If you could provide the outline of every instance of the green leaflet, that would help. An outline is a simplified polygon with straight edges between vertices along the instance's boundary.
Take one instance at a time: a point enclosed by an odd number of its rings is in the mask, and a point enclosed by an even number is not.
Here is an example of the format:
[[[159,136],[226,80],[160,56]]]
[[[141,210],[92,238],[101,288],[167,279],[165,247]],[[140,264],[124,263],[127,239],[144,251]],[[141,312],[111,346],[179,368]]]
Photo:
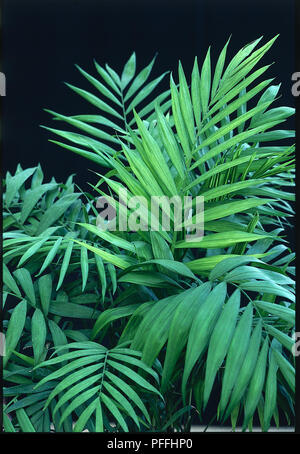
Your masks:
[[[211,272],[209,276],[210,280],[214,280],[219,278],[226,273],[230,272],[233,269],[241,265],[242,265],[253,262],[259,262],[261,261],[257,258],[257,254],[256,256],[250,255],[252,256],[239,256],[238,255],[231,257],[225,256],[224,259],[219,262],[214,268]]]
[[[48,320],[48,325],[52,336],[53,342],[55,347],[58,347],[62,345],[66,345],[67,343],[67,338],[65,332],[52,320]],[[57,354],[60,355],[64,353],[60,352]]]
[[[127,115],[133,111],[139,103],[141,103],[145,98],[149,96],[152,92],[165,76],[168,73],[166,72],[160,76],[155,79],[142,88],[137,95],[136,95],[127,108],[125,114]],[[142,111],[139,113],[141,117],[143,113]]]
[[[179,174],[182,179],[184,178],[184,164],[182,159],[181,152],[173,132],[169,124],[163,114],[159,106],[156,104],[156,112],[158,125],[161,138],[163,142],[165,148],[172,162]]]
[[[80,261],[81,265],[82,281],[82,292],[83,292],[86,286],[88,277],[89,268],[88,255],[88,251],[85,247],[81,247],[80,251],[81,251]]]
[[[274,349],[274,354],[278,365],[285,379],[293,392],[295,392],[295,370],[293,366],[291,364],[279,351],[275,350]]]
[[[202,110],[201,106],[200,89],[200,77],[198,64],[197,57],[195,57],[193,69],[191,79],[191,96],[195,120],[198,130],[200,129],[201,119]]]
[[[249,208],[253,208],[267,203],[271,203],[272,199],[266,199],[248,198],[248,199],[230,202],[231,203],[222,203],[222,205],[218,207],[218,206],[213,208],[209,208],[204,211],[204,222],[207,222],[213,220],[219,219],[233,214],[242,212],[249,209]],[[204,226],[205,228],[205,223]]]
[[[93,319],[97,317],[99,313],[97,310],[78,304],[67,302],[68,303],[60,302],[54,302],[50,304],[49,311],[52,314],[59,315],[65,317],[80,318]]]
[[[138,128],[141,135],[143,146],[144,153],[145,153],[152,169],[160,180],[163,185],[166,185],[167,190],[170,195],[177,195],[177,189],[173,179],[170,171],[164,159],[160,149],[156,142],[148,131],[138,115],[135,112],[135,117]]]
[[[256,127],[251,130],[245,131],[236,135],[229,139],[217,145],[212,148],[202,157],[195,162],[190,168],[190,171],[198,167],[209,159],[214,157],[227,150],[239,143],[243,143],[247,141],[255,142],[260,141],[259,138],[257,140],[253,139],[260,135],[258,134],[263,131],[274,126],[278,123],[276,122],[270,122],[268,124]],[[231,130],[232,125],[228,125],[223,127],[222,131],[215,135],[214,139],[209,139],[205,145],[205,141],[192,152],[194,153],[201,149],[210,144],[213,144],[217,138],[223,138],[224,134],[228,134]]]
[[[107,371],[106,375],[114,384],[116,386],[128,396],[134,403],[134,404],[138,406],[145,416],[148,422],[150,422],[150,417],[148,412],[145,406],[140,398],[136,392],[123,380],[110,372]]]
[[[133,305],[108,309],[100,314],[100,315],[97,319],[94,325],[91,337],[91,339],[95,339],[100,331],[108,324],[120,318],[126,317],[133,314],[135,310],[139,307],[140,307],[140,304],[133,304]]]
[[[172,253],[167,243],[163,237],[157,232],[151,230],[149,235],[150,237],[151,244],[153,255],[155,259],[174,260],[173,254]]]
[[[89,245],[89,244],[74,240],[74,242],[75,242],[86,248],[90,250],[101,257],[104,260],[110,263],[111,263],[119,268],[124,269],[128,267],[129,263],[122,258],[116,255],[114,255],[98,248]]]
[[[87,80],[101,93],[109,99],[120,106],[122,106],[122,105],[118,98],[108,89],[100,82],[95,78],[93,77],[77,65],[75,65],[76,67]]]
[[[230,272],[226,275],[225,279],[232,282],[236,282],[247,281],[250,279],[259,279],[274,283],[275,281],[280,285],[293,285],[293,280],[289,278],[289,277],[277,272],[262,269],[258,268],[259,264],[257,264],[257,267],[247,266],[240,266],[236,268]]]
[[[19,268],[13,273],[19,282],[25,294],[29,301],[28,302],[34,306],[36,306],[36,302],[35,293],[33,285],[32,279],[29,272],[26,268]]]
[[[47,112],[53,115],[54,115],[55,119],[58,119],[64,121],[69,124],[70,124],[75,127],[82,130],[87,133],[99,139],[107,140],[108,141],[117,144],[119,143],[118,139],[99,129],[73,117],[68,117],[46,109]],[[115,127],[117,127],[118,128],[116,124]]]
[[[94,60],[94,62],[96,69],[99,74],[107,84],[108,85],[116,92],[119,94],[121,94],[119,87],[119,83],[116,84],[113,77],[109,74],[109,71],[107,71],[103,68]]]
[[[293,325],[294,325],[295,321],[295,312],[294,310],[278,304],[275,304],[259,300],[257,300],[256,302],[255,300],[255,305],[259,308],[273,315],[277,316]]]
[[[245,430],[259,402],[260,397],[262,389],[263,389],[266,372],[266,367],[268,348],[269,341],[268,337],[266,337],[258,357],[256,365],[254,370],[253,375],[250,381],[248,391],[246,396],[245,407],[244,405],[245,412],[243,426],[243,430]]]
[[[136,55],[134,51],[133,53],[129,59],[126,63],[123,70],[121,78],[121,85],[122,89],[125,89],[128,84],[134,76],[136,69]]]
[[[265,401],[263,418],[263,430],[266,431],[269,429],[271,419],[275,411],[277,398],[277,373],[278,365],[272,349],[270,349],[269,362],[269,366],[268,371],[265,388]]]
[[[59,280],[56,289],[56,291],[60,288],[62,284],[68,268],[69,266],[71,256],[74,244],[72,240],[69,240],[64,256],[59,276]]]
[[[140,285],[151,287],[169,287],[171,283],[171,285],[179,287],[178,283],[166,275],[156,272],[149,272],[138,271],[134,272],[128,272],[124,275],[118,278],[119,283],[125,282]]]
[[[33,189],[29,189],[26,193],[24,199],[24,201],[21,212],[20,221],[22,223],[24,223],[30,214],[32,210],[37,203],[40,199],[47,191],[55,189],[56,186],[57,188],[57,184],[53,183],[49,183],[37,187]]]
[[[170,81],[171,90],[172,108],[176,130],[182,147],[184,152],[185,160],[186,164],[190,164],[191,156],[191,150],[189,140],[189,138],[181,111],[178,91],[172,77],[172,75]]]
[[[266,329],[270,335],[271,335],[276,339],[284,346],[291,352],[294,344],[294,339],[289,336],[278,329],[270,325],[266,325]]]
[[[180,60],[179,62],[178,72],[179,74],[179,87],[180,85],[179,94],[179,98],[180,106],[183,117],[184,122],[190,138],[191,144],[195,141],[194,118],[192,104],[188,86],[184,72]],[[201,81],[200,83],[200,92],[201,90]]]
[[[31,323],[32,341],[34,356],[35,365],[38,364],[43,354],[45,345],[47,330],[45,321],[43,313],[38,309],[36,309],[32,317]]]
[[[156,58],[156,55],[149,64],[148,66],[147,66],[142,70],[140,72],[134,79],[131,84],[124,98],[124,102],[126,102],[136,91],[140,89],[142,85],[146,82],[151,72],[154,63]]]
[[[27,414],[23,408],[20,409],[15,412],[22,432],[36,432],[36,431],[29,418]]]
[[[246,353],[248,349],[252,325],[253,319],[252,321],[253,312],[251,302],[245,309],[238,323],[228,350],[224,373],[222,383],[222,389],[219,410],[220,414],[222,415],[228,402],[231,393],[241,368]]]
[[[260,320],[256,326],[253,331],[249,342],[249,346],[239,374],[233,389],[231,397],[224,419],[226,419],[231,412],[233,411],[237,404],[241,399],[244,394],[252,375],[256,364],[259,350],[261,342],[262,330],[262,324]]]
[[[104,267],[103,262],[100,256],[94,252],[94,255],[96,263],[97,269],[101,284],[101,287],[102,301],[104,301],[107,284],[105,272],[105,268]]]
[[[237,171],[241,166],[241,165],[247,163],[247,162],[251,163],[252,159],[254,159],[254,155],[249,155],[247,156],[243,156],[239,158],[233,159],[228,162],[221,164],[216,165],[206,172],[202,174],[192,181],[189,185],[185,187],[185,191],[186,190],[190,189],[199,184],[204,182],[221,173],[222,174],[226,170],[237,167]],[[264,156],[268,156],[268,152],[264,155],[258,157],[263,158]],[[271,196],[273,194],[264,194]]]
[[[18,296],[22,297],[19,289],[14,279],[5,263],[3,263],[3,280],[4,284],[8,286],[11,291]]]
[[[111,233],[108,231],[102,231],[99,227],[92,225],[84,223],[79,223],[77,224],[81,226],[113,245],[131,252],[135,252],[137,250],[136,249],[133,244],[117,235],[115,233]]]
[[[8,208],[10,206],[13,199],[16,195],[18,191],[25,181],[36,171],[37,167],[33,167],[35,168],[30,168],[25,170],[18,173],[14,176],[8,179],[7,180],[6,184],[5,203]]]
[[[152,385],[145,380],[145,379],[129,368],[128,367],[114,361],[108,359],[108,364],[112,366],[112,367],[120,372],[124,375],[128,377],[133,381],[137,383],[137,384],[145,389],[154,393],[161,397],[162,397],[158,390]]]
[[[81,358],[80,363],[85,366],[84,369],[77,370],[64,378],[59,383],[51,392],[45,404],[45,408],[50,404],[51,400],[61,393],[64,393],[66,389],[73,386],[77,382],[83,379],[87,376],[99,370],[103,364],[103,362],[98,362],[97,364],[89,365],[87,364],[91,362],[91,357],[86,358]],[[75,360],[73,363],[75,364]],[[78,365],[78,360],[77,363]]]
[[[248,282],[240,285],[240,288],[244,290],[254,291],[255,292],[259,291],[259,293],[269,293],[287,298],[288,299],[293,302],[295,301],[295,295],[288,290],[282,286],[280,286],[275,283],[257,281],[253,280],[255,281]]]
[[[59,425],[61,425],[70,414],[78,407],[87,401],[91,398],[99,391],[101,385],[97,385],[92,388],[88,389],[82,393],[79,394],[72,402],[63,412],[59,421]]]
[[[99,109],[103,111],[120,119],[122,119],[122,116],[113,108],[96,96],[91,93],[87,91],[72,85],[68,83],[66,83],[67,86],[80,96],[87,100],[87,101],[95,106]]]
[[[38,279],[38,285],[40,297],[41,304],[44,315],[47,317],[48,312],[51,299],[52,291],[52,278],[50,274],[46,274],[48,275],[44,275]]]
[[[58,145],[77,154],[90,160],[104,167],[108,167],[107,161],[94,153],[89,152],[85,150],[79,149],[78,147],[74,147],[55,140],[49,140],[49,141]]]
[[[230,258],[236,258],[238,259],[242,257],[236,254],[216,254],[218,255],[209,256],[199,259],[194,260],[186,263],[186,264],[191,270],[195,272],[210,271],[214,270],[219,263]],[[250,255],[249,253],[249,257],[254,258],[253,262],[254,261],[256,257],[261,257],[265,254],[254,254]],[[210,277],[211,281],[215,278]],[[251,260],[248,259],[250,262]]]
[[[22,300],[14,309],[8,324],[5,341],[5,355],[3,359],[3,366],[5,367],[13,351],[17,345],[20,338],[22,334],[25,322],[26,317],[27,305],[25,300]]]
[[[98,400],[98,398],[97,398],[91,402],[81,414],[76,423],[73,430],[75,432],[82,432],[86,425],[86,424],[91,416],[94,412],[97,406]]]
[[[223,70],[227,51],[228,43],[229,45],[230,37],[221,52],[217,61],[217,62],[214,73],[211,92],[211,98],[214,99],[215,94],[218,88],[220,83]]]
[[[137,350],[143,350],[143,359],[147,364],[151,364],[166,341],[172,318],[171,318],[180,302],[191,293],[191,289],[178,295],[168,297],[156,302],[145,316],[139,325],[130,348]]]
[[[59,399],[55,407],[54,408],[53,415],[55,415],[60,408],[70,400],[76,396],[80,396],[85,389],[89,389],[90,386],[95,384],[97,382],[99,383],[101,379],[101,374],[96,374],[88,378],[82,379],[75,385],[74,385],[67,390],[64,391],[64,393]],[[68,408],[70,408],[76,399],[74,399],[72,403]],[[63,422],[63,418],[61,418],[61,422]],[[67,414],[69,410],[67,410],[66,414]]]
[[[206,363],[205,377],[203,401],[203,406],[205,409],[212,389],[216,374],[220,367],[227,353],[235,328],[238,313],[240,304],[240,293],[237,289],[226,303],[218,320],[213,330],[209,344]]]
[[[207,346],[213,329],[226,297],[226,283],[221,283],[213,289],[207,298],[203,298],[203,302],[200,306],[198,311],[194,317],[192,323],[188,337],[185,359],[184,369],[182,381],[182,393],[185,398],[187,380],[197,360],[199,361]]]
[[[69,194],[62,197],[56,202],[48,208],[42,217],[35,233],[36,235],[40,235],[43,232],[62,216],[65,212],[79,196],[79,194]]]
[[[189,297],[184,298],[183,300],[176,309],[173,317],[168,336],[168,341],[162,377],[162,382],[161,387],[163,393],[168,386],[170,380],[176,365],[176,363],[190,335],[194,321],[203,308],[204,301],[211,300],[208,296],[211,287],[209,283],[205,283],[190,293]],[[210,293],[215,296],[216,292]],[[206,302],[205,305],[210,304]]]
[[[112,386],[108,383],[104,383],[104,386],[109,393],[123,408],[129,415],[133,420],[138,427],[140,429],[140,425],[136,414],[132,406],[128,400],[114,387]]]
[[[201,103],[203,114],[205,114],[208,108],[209,98],[210,98],[211,80],[211,69],[210,52],[210,48],[209,48],[207,53],[201,70],[200,87],[200,95]]]
[[[59,237],[55,242],[53,246],[49,251],[44,261],[38,274],[36,275],[38,276],[52,263],[59,249],[63,239],[62,237]]]
[[[192,248],[196,247],[201,248],[225,248],[236,244],[240,242],[249,242],[265,238],[267,235],[256,234],[238,231],[228,231],[230,232],[225,232],[206,235],[198,241],[180,241],[175,244],[175,248]]]

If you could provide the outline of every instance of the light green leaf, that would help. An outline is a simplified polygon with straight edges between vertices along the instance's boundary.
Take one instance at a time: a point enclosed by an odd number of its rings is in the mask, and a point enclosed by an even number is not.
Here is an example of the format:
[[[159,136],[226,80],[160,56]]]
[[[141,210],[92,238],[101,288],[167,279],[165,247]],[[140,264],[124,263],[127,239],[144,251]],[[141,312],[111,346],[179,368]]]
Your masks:
[[[277,373],[278,365],[272,349],[271,348],[269,359],[269,366],[265,389],[265,400],[263,418],[263,430],[268,431],[270,424],[271,419],[274,413],[276,408],[277,396]]]
[[[20,172],[11,177],[6,179],[5,203],[8,209],[13,199],[16,195],[18,191],[25,181],[36,171],[37,167],[33,167]]]
[[[124,98],[124,102],[126,102],[136,91],[140,89],[142,85],[146,82],[151,72],[154,63],[156,58],[156,55],[149,64],[148,66],[147,66],[142,70],[140,72],[134,79],[127,92]]]
[[[273,350],[277,363],[285,379],[293,392],[295,392],[295,369],[292,365],[279,351],[275,350]]]
[[[251,302],[245,309],[237,325],[230,345],[228,351],[222,383],[222,388],[221,397],[219,405],[219,410],[220,414],[223,414],[229,399],[231,393],[239,373],[247,351],[249,343],[252,325],[252,320],[253,312]]]
[[[56,291],[60,288],[62,284],[68,268],[69,266],[71,256],[73,248],[74,242],[71,240],[69,240],[64,256],[60,271],[58,285],[57,283]]]
[[[89,244],[81,242],[77,240],[72,240],[75,242],[85,247],[101,257],[104,260],[110,263],[111,263],[119,268],[124,269],[126,268],[131,264],[127,262],[127,261],[120,257],[116,255],[107,252],[99,248],[94,247],[89,245]]]
[[[80,251],[81,251],[80,261],[81,265],[82,281],[82,292],[83,292],[86,286],[88,277],[89,270],[88,255],[88,251],[85,247],[81,247]]]
[[[21,297],[21,293],[14,279],[5,263],[3,263],[3,281],[6,286],[16,295]]]
[[[44,275],[38,279],[38,285],[40,297],[41,304],[44,315],[47,317],[48,312],[51,299],[52,289],[52,279],[51,274],[46,274],[48,275]]]
[[[121,78],[121,85],[123,90],[125,89],[128,84],[132,79],[134,76],[136,69],[136,55],[134,51],[133,53],[129,59],[126,63],[123,70]]]
[[[36,432],[36,431],[29,418],[27,414],[23,408],[22,408],[16,411],[16,413],[17,419],[19,423],[21,430],[21,431],[26,433],[29,432]]]
[[[169,384],[176,365],[176,363],[189,337],[190,338],[193,325],[195,320],[204,309],[203,308],[204,304],[207,305],[207,300],[212,300],[208,296],[211,287],[209,283],[205,283],[190,293],[189,297],[184,298],[182,302],[178,306],[175,311],[171,324],[168,336],[168,341],[165,360],[163,369],[161,389],[163,393],[167,388]],[[219,292],[211,292],[215,295]]]
[[[47,330],[43,313],[37,308],[34,313],[32,317],[31,324],[31,331],[32,343],[34,355],[35,365],[38,364],[43,354],[45,345]]]
[[[206,299],[203,298],[203,302],[194,318],[189,334],[185,358],[185,362],[182,383],[182,391],[184,398],[186,393],[186,385],[191,372],[198,359],[199,361],[207,346],[211,333],[214,328],[217,318],[222,308],[226,295],[226,283],[221,283],[215,287]]]
[[[230,232],[225,232],[206,235],[197,241],[186,241],[180,241],[175,244],[175,248],[225,248],[236,244],[242,242],[249,242],[264,238],[269,235],[263,235],[251,233],[240,231],[228,231]]]
[[[13,310],[11,317],[9,321],[6,333],[5,342],[5,355],[3,358],[3,367],[5,367],[8,362],[10,356],[11,356],[12,352],[16,347],[22,334],[26,319],[27,305],[25,300],[22,300]]]
[[[205,408],[207,404],[215,379],[216,374],[222,364],[230,345],[235,328],[240,305],[240,293],[237,289],[225,304],[221,314],[213,330],[209,344],[206,363],[203,402],[203,408]]]
[[[35,293],[31,276],[29,272],[26,268],[19,268],[13,273],[19,282],[26,296],[29,300],[30,303],[34,306],[36,306],[36,302]]]
[[[250,381],[245,403],[245,413],[243,425],[243,430],[245,430],[259,402],[261,394],[264,384],[266,372],[268,348],[269,341],[268,337],[266,337],[258,357],[256,365],[254,370],[253,375]]]
[[[284,306],[260,300],[256,300],[255,303],[256,306],[261,309],[286,321],[293,325],[295,324],[295,312],[294,310]]]

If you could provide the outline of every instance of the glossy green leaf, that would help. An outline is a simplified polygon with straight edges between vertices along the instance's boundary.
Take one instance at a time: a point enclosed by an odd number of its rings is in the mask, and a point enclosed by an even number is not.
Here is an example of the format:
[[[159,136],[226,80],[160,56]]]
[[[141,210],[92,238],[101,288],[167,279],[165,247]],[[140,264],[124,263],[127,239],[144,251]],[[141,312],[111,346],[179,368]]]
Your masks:
[[[32,343],[34,355],[35,364],[38,364],[41,358],[44,351],[45,344],[47,331],[46,325],[43,313],[38,309],[36,309],[32,317],[31,323]]]
[[[224,373],[222,381],[222,389],[219,407],[220,415],[224,412],[232,390],[234,386],[246,354],[248,349],[252,325],[252,305],[250,302],[243,312],[235,330],[231,343],[228,350]]]
[[[51,302],[52,288],[52,278],[50,274],[45,274],[47,275],[44,275],[38,279],[38,285],[41,304],[44,315],[45,315],[46,318],[48,313],[50,302]]]
[[[5,355],[3,358],[3,366],[5,367],[13,351],[17,345],[22,334],[24,327],[26,317],[27,307],[26,301],[22,300],[19,304],[17,304],[13,310],[11,317],[9,321],[5,337]]]
[[[188,340],[186,351],[184,369],[182,381],[182,391],[184,397],[185,395],[187,381],[194,366],[197,360],[199,361],[204,352],[207,347],[210,337],[222,308],[226,295],[226,283],[221,283],[215,287],[206,299],[203,298],[203,301],[197,313],[194,317],[190,330]]]
[[[267,336],[264,341],[256,363],[253,375],[250,381],[245,403],[245,412],[243,426],[243,430],[245,430],[259,402],[262,390],[264,385],[266,372],[268,347],[269,341]]]
[[[205,409],[209,398],[217,372],[222,364],[227,353],[234,333],[240,304],[240,294],[238,290],[236,290],[224,306],[220,316],[213,330],[209,344],[206,363],[203,405]]]

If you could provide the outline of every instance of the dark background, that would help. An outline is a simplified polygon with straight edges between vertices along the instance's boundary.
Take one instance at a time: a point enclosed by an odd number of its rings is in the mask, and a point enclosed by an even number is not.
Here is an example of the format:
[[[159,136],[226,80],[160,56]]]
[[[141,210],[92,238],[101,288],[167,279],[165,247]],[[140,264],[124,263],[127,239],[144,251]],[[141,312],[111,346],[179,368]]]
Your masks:
[[[3,126],[2,130],[3,148],[2,164],[4,176],[7,170],[14,172],[19,161],[23,168],[34,166],[40,161],[47,180],[54,176],[59,181],[64,181],[71,172],[77,174],[76,181],[84,190],[88,190],[87,181],[94,182],[96,177],[87,169],[99,170],[96,165],[49,142],[48,138],[58,139],[49,132],[40,128],[40,124],[57,127],[50,117],[42,108],[48,108],[64,114],[98,113],[96,109],[70,90],[62,81],[66,81],[88,90],[90,86],[74,66],[75,62],[93,75],[97,76],[93,63],[93,57],[102,65],[107,63],[119,72],[132,52],[136,50],[138,71],[148,64],[157,51],[158,55],[153,71],[152,79],[168,69],[176,73],[179,58],[188,76],[191,72],[195,54],[201,63],[209,46],[212,45],[212,62],[216,58],[230,35],[232,36],[228,51],[228,59],[245,44],[264,34],[263,43],[280,32],[280,36],[262,61],[262,65],[275,62],[267,72],[266,77],[275,77],[274,83],[282,82],[281,97],[277,104],[293,106],[295,101],[291,93],[291,74],[296,71],[294,56],[294,0],[254,0],[168,0],[8,0],[4,0],[2,16],[2,70],[5,74],[7,83],[6,97],[2,98]],[[281,126],[287,129],[295,127],[292,119]],[[161,85],[162,89],[168,89],[168,76]]]

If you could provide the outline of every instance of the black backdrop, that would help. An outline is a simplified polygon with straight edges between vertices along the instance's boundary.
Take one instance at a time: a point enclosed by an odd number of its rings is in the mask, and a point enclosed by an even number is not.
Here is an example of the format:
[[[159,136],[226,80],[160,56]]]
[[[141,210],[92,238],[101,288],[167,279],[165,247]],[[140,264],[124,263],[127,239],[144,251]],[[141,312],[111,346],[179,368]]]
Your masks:
[[[294,106],[294,99],[291,93],[291,74],[295,71],[294,54],[294,0],[254,0],[135,0],[4,0],[2,18],[2,68],[7,80],[7,96],[2,98],[3,122],[3,171],[9,170],[13,173],[19,161],[23,168],[34,166],[40,162],[48,180],[53,175],[59,181],[64,181],[71,172],[76,174],[76,182],[85,190],[89,189],[86,182],[96,180],[88,169],[98,170],[97,166],[49,142],[50,133],[40,128],[40,124],[55,127],[49,115],[41,109],[48,108],[64,114],[95,113],[93,109],[61,82],[66,81],[85,88],[89,86],[73,65],[77,63],[86,70],[94,74],[93,57],[101,64],[107,63],[117,70],[121,69],[134,49],[137,54],[137,68],[145,67],[157,51],[158,55],[153,72],[153,78],[168,70],[176,72],[179,58],[186,72],[190,74],[195,54],[201,63],[209,45],[212,45],[212,57],[218,54],[232,33],[228,54],[229,58],[243,45],[262,35],[265,42],[279,32],[281,36],[264,58],[264,64],[275,62],[267,72],[268,77],[275,77],[275,83],[282,82],[280,104]],[[167,89],[168,80],[167,76],[161,87]],[[293,128],[293,119],[283,127]]]

